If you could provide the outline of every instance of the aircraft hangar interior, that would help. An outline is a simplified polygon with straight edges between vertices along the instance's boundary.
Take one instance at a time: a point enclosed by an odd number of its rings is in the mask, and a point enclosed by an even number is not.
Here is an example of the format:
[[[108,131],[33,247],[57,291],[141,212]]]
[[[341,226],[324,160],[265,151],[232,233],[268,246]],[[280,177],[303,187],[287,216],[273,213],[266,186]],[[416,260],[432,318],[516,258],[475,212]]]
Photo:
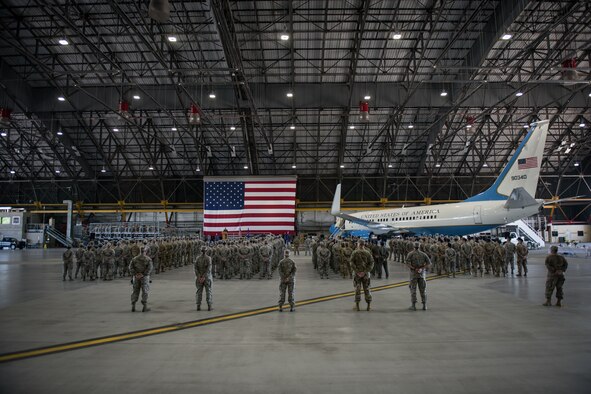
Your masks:
[[[448,393],[590,393],[591,381],[591,1],[575,0],[0,0],[0,393]]]

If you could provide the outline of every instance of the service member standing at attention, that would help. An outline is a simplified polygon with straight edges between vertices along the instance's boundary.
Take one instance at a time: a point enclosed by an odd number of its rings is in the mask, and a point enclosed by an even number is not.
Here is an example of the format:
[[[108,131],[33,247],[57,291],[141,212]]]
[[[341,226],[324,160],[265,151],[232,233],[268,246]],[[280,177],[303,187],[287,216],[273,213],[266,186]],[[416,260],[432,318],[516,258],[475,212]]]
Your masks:
[[[72,281],[72,275],[74,260],[74,252],[72,252],[71,247],[69,246],[68,245],[66,250],[63,254],[63,281],[67,280],[66,279],[66,275],[68,275],[70,281]]]
[[[527,277],[527,273],[528,271],[527,266],[527,262],[528,250],[526,246],[523,242],[523,238],[518,238],[518,243],[516,247],[518,275],[516,276],[522,276],[522,271],[524,277]]]
[[[563,256],[557,254],[558,248],[557,246],[552,246],[550,255],[546,257],[545,263],[547,270],[547,277],[545,293],[546,301],[543,305],[546,306],[551,306],[551,298],[555,288],[557,301],[556,306],[561,307],[561,303],[563,296],[563,285],[565,281],[564,274],[568,267],[568,264],[566,260]]]
[[[294,261],[289,257],[290,253],[289,250],[284,250],[284,259],[281,260],[278,265],[278,270],[280,278],[280,287],[279,285],[280,296],[278,305],[279,307],[279,311],[282,312],[282,309],[285,302],[285,292],[288,291],[288,301],[290,305],[290,312],[294,312],[295,304],[294,296],[295,278],[297,268]]]
[[[407,255],[405,264],[410,268],[410,282],[409,286],[411,294],[411,300],[412,304],[409,310],[416,311],[416,306],[417,298],[416,294],[417,286],[418,285],[423,306],[423,310],[427,310],[426,301],[426,272],[431,264],[429,257],[424,253],[419,250],[420,242],[414,242],[414,250]]]
[[[144,248],[139,248],[139,254],[133,258],[129,264],[128,270],[132,277],[133,292],[131,296],[132,312],[135,312],[135,307],[136,303],[139,298],[140,288],[142,292],[142,303],[143,305],[142,312],[146,312],[150,310],[147,305],[149,290],[150,275],[153,270],[153,262],[147,255],[146,257]]]
[[[197,289],[196,294],[196,306],[197,311],[201,311],[201,304],[204,287],[206,291],[206,301],[208,305],[208,311],[212,311],[212,283],[213,279],[212,272],[212,258],[205,254],[207,249],[204,245],[201,249],[201,255],[198,256],[194,264],[194,270],[196,277],[196,285]]]
[[[360,239],[358,245],[351,255],[351,268],[353,277],[355,292],[355,308],[358,312],[360,310],[359,305],[361,298],[361,288],[363,287],[365,298],[367,305],[367,310],[370,311],[370,305],[372,300],[372,296],[370,290],[370,272],[373,270],[374,262],[372,255],[365,247],[365,242]]]

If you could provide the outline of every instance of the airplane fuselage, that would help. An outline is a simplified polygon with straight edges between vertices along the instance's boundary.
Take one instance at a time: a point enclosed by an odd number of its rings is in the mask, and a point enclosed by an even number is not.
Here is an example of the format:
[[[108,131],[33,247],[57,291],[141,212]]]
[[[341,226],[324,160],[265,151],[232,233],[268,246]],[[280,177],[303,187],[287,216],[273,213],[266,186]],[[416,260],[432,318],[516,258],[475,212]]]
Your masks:
[[[415,207],[368,211],[350,214],[353,216],[394,227],[399,227],[418,235],[446,235],[461,236],[481,232],[536,214],[539,209],[539,205],[527,207],[522,209],[508,209],[504,207],[505,201],[498,200],[486,201],[463,202]],[[345,221],[344,231],[368,231],[377,234],[385,234],[393,231],[373,229],[349,221]],[[544,200],[535,200],[542,204]]]

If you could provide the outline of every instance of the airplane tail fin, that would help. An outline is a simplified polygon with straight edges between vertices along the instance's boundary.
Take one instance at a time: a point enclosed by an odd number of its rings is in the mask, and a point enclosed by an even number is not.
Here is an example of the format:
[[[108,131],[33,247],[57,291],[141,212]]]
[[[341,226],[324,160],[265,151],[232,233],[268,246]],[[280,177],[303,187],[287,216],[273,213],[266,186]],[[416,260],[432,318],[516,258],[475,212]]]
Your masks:
[[[331,209],[331,213],[334,217],[340,213],[340,209],[341,189],[341,184],[339,183],[336,188]]]
[[[537,186],[542,162],[549,124],[547,120],[532,123],[528,133],[493,185],[485,191],[466,200],[467,201],[498,200],[507,200],[515,189],[521,188],[530,196],[535,196]]]

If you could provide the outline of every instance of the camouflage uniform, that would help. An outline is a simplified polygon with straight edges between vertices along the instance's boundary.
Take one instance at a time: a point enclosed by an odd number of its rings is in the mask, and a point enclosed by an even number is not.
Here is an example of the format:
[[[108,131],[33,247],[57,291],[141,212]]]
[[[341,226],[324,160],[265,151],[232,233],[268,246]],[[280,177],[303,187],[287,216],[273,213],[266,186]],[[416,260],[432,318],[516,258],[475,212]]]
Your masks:
[[[83,262],[84,260],[84,266],[82,276],[83,281],[85,281],[88,276],[89,280],[94,280],[94,273],[95,255],[92,247],[89,247],[84,253]]]
[[[316,250],[318,268],[319,268],[321,278],[322,280],[325,276],[328,280],[328,272],[330,261],[331,254],[328,248],[327,249],[322,241],[318,246]]]
[[[355,302],[359,311],[359,303],[361,299],[361,288],[363,288],[365,299],[369,311],[372,298],[370,287],[371,283],[370,274],[373,269],[374,264],[374,260],[371,253],[361,245],[351,253],[351,268],[353,276],[353,282],[355,290]]]
[[[514,273],[514,257],[516,248],[514,244],[509,240],[507,240],[505,244],[505,249],[506,253],[505,258],[506,258],[505,263],[505,269],[508,273],[508,269],[510,265],[512,276]]]
[[[423,305],[423,309],[426,309],[426,272],[431,263],[429,257],[424,253],[418,250],[418,248],[408,254],[406,258],[406,264],[410,270],[409,286],[411,295],[411,299],[412,305],[410,309],[415,310],[415,305],[417,301],[416,291],[418,286]]]
[[[208,256],[203,252],[196,260],[194,264],[194,270],[196,277],[196,300],[197,310],[200,310],[201,301],[204,287],[206,291],[206,301],[208,305],[208,310],[211,310],[212,306],[212,283],[213,279],[212,272],[212,259]]]
[[[271,279],[272,278],[271,265],[272,252],[272,248],[269,246],[267,241],[265,241],[264,245],[260,248],[259,252],[261,256],[260,279],[266,278]]]
[[[285,258],[279,262],[278,267],[278,271],[280,278],[280,284],[279,286],[280,296],[278,304],[280,312],[285,302],[285,293],[287,289],[288,295],[288,301],[290,305],[291,311],[293,311],[295,306],[294,293],[295,281],[295,277],[297,269],[294,261],[290,259],[288,253]]]
[[[62,257],[63,259],[63,281],[67,280],[66,279],[66,276],[68,276],[70,281],[74,279],[72,279],[72,275],[74,260],[74,253],[69,246],[65,252],[64,252]]]
[[[551,298],[555,288],[556,290],[557,306],[561,306],[561,301],[563,297],[563,285],[565,281],[564,272],[568,269],[568,264],[566,260],[563,256],[554,253],[553,253],[546,257],[545,263],[547,270],[547,277],[545,289],[545,294],[547,301],[544,305],[549,306],[551,305]]]
[[[238,251],[240,260],[240,279],[251,279],[251,249],[248,244],[244,244],[240,246]]]
[[[340,271],[343,279],[348,279],[346,278],[352,279],[351,268],[351,256],[353,251],[349,245],[349,243],[345,243],[341,249],[341,256],[340,260],[341,262],[341,266]]]
[[[102,255],[103,259],[101,269],[101,275],[103,276],[103,280],[112,280],[114,276],[115,260],[115,253],[113,249],[109,243],[102,251]]]
[[[497,242],[494,249],[493,266],[493,272],[496,277],[500,277],[501,272],[506,277],[505,260],[505,250],[503,246],[498,242]]]
[[[526,246],[523,242],[524,241],[520,241],[516,247],[517,260],[517,264],[518,272],[517,276],[521,276],[523,271],[523,275],[526,276],[528,271],[527,266],[527,260],[528,250]]]
[[[451,245],[447,245],[449,246],[445,249],[445,265],[448,277],[450,276],[450,272],[455,279],[456,273],[456,251]]]
[[[132,259],[129,265],[128,270],[132,277],[133,290],[131,297],[131,302],[133,306],[133,311],[135,308],[135,303],[138,301],[141,288],[142,296],[141,302],[145,306],[143,311],[147,311],[147,303],[149,292],[150,275],[153,270],[153,262],[149,257],[141,253]],[[136,277],[137,275],[141,277]]]
[[[319,245],[319,242],[315,240],[314,240],[312,244],[312,257],[313,267],[316,271],[318,268],[317,253],[317,249]]]
[[[478,272],[482,278],[484,269],[484,257],[485,251],[480,242],[476,242],[472,249],[472,272],[473,276],[478,276]]]
[[[81,269],[82,271],[82,276],[84,273],[84,260],[83,262],[85,250],[82,246],[80,246],[76,249],[75,253],[76,261],[76,267],[75,278],[79,277],[77,276]]]
[[[461,265],[465,275],[469,275],[471,271],[471,262],[472,248],[471,244],[467,240],[463,239],[461,246]]]

